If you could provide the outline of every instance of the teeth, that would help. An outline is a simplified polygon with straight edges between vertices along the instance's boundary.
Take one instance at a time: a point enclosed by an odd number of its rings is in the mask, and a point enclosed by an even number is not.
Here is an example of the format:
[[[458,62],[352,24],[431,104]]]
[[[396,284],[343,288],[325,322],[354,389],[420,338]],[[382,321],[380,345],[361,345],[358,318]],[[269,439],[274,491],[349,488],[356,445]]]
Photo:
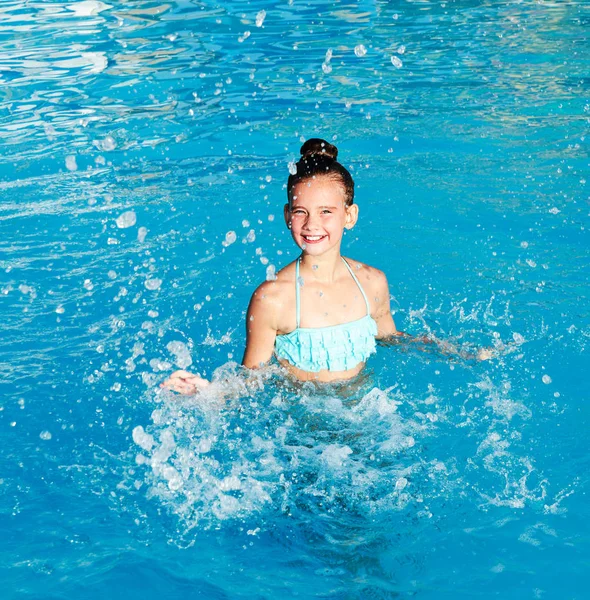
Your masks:
[[[308,239],[310,241],[316,241],[322,238],[324,236],[305,236],[305,239]]]

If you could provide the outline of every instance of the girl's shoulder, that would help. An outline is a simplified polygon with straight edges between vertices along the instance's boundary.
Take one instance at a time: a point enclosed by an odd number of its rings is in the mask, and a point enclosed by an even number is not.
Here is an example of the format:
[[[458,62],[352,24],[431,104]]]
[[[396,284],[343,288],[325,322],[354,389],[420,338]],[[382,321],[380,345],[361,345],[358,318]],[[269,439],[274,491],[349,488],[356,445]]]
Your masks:
[[[265,323],[277,332],[294,330],[295,310],[295,263],[291,263],[276,273],[275,277],[260,284],[253,293],[248,310],[248,318],[258,323]]]
[[[348,257],[344,257],[346,261],[361,284],[366,291],[374,291],[376,292],[387,286],[387,279],[383,271],[369,265]]]
[[[288,298],[295,293],[294,280],[295,282],[295,261],[290,263],[277,272],[274,277],[260,284],[256,289],[253,295],[253,299],[266,300],[268,304],[282,304],[285,300],[285,296]]]

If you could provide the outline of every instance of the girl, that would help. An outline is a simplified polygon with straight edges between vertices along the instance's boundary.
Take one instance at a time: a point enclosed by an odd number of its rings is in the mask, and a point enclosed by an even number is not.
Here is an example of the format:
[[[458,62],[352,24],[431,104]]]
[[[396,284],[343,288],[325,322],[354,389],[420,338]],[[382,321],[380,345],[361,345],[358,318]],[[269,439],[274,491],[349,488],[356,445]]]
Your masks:
[[[358,207],[354,202],[354,183],[349,171],[337,161],[338,149],[324,140],[313,138],[303,144],[295,172],[289,176],[287,189],[288,201],[284,208],[285,223],[302,254],[299,258],[279,271],[275,280],[265,282],[256,289],[250,301],[246,321],[247,334],[246,347],[242,363],[247,368],[256,369],[268,363],[274,355],[292,376],[298,379],[325,382],[350,379],[360,372],[369,356],[375,351],[375,339],[392,339],[406,334],[397,330],[391,315],[388,284],[385,276],[381,271],[341,255],[341,244],[344,231],[354,228],[358,218]],[[176,371],[161,386],[190,396],[208,385],[209,381],[185,371]]]

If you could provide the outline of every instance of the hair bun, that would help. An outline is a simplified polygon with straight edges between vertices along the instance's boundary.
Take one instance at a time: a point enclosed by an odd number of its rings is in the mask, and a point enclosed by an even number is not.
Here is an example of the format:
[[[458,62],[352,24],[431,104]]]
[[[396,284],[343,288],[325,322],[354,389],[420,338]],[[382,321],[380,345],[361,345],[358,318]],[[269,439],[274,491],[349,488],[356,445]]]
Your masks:
[[[337,161],[338,151],[336,146],[320,138],[310,138],[301,146],[300,151],[302,159],[304,159],[312,155],[323,155]]]

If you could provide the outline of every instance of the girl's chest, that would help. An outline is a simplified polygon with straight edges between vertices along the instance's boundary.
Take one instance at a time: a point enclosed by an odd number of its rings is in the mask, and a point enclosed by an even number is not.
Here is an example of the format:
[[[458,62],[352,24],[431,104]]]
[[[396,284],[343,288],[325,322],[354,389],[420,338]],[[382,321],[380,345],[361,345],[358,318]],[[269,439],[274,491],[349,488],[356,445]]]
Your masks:
[[[354,281],[337,284],[328,285],[315,282],[306,284],[304,281],[300,289],[300,319],[299,326],[303,328],[315,328],[332,326],[357,320],[368,314],[367,305],[361,291]]]

